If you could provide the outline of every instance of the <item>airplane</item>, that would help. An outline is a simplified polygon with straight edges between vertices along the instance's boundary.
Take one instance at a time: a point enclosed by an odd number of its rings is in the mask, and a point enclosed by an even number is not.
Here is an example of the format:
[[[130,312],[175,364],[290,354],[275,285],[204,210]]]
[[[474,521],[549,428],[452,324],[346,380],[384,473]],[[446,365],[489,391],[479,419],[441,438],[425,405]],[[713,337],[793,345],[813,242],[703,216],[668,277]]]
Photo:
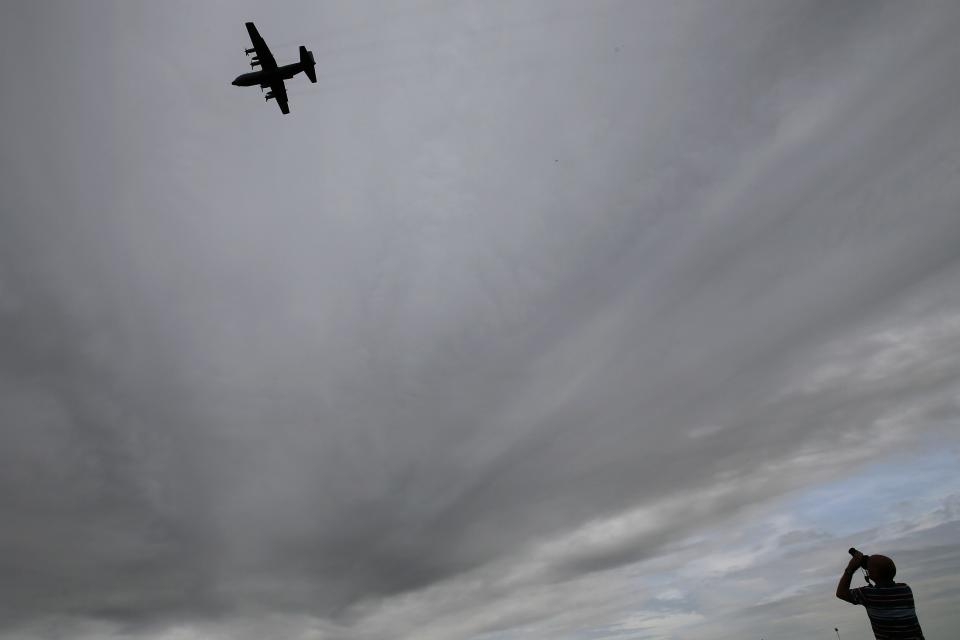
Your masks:
[[[254,55],[250,62],[251,70],[260,65],[260,70],[242,74],[231,83],[236,86],[250,86],[259,85],[262,92],[265,87],[271,88],[264,97],[267,101],[275,99],[283,114],[289,114],[288,100],[284,80],[292,78],[302,70],[313,84],[317,82],[313,53],[301,45],[299,48],[300,62],[279,66],[252,21],[245,24],[254,48],[245,49],[246,56]]]

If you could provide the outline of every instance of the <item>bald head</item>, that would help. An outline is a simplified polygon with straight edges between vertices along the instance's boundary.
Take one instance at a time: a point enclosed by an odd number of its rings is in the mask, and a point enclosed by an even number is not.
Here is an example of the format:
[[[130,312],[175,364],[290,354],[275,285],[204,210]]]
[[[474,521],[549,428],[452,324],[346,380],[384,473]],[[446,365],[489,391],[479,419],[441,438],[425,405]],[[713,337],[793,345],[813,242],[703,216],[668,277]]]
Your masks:
[[[867,564],[867,568],[870,578],[879,583],[892,582],[896,572],[896,567],[893,561],[888,557],[881,555],[870,555]]]

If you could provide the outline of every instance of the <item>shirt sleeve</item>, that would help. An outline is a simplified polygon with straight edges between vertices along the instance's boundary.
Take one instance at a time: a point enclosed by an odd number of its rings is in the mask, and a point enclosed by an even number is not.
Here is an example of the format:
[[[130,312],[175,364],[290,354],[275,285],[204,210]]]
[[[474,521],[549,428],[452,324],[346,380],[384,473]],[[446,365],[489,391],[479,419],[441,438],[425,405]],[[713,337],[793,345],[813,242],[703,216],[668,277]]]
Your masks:
[[[865,605],[865,600],[863,596],[862,588],[855,588],[850,590],[850,600],[853,604],[860,605]]]

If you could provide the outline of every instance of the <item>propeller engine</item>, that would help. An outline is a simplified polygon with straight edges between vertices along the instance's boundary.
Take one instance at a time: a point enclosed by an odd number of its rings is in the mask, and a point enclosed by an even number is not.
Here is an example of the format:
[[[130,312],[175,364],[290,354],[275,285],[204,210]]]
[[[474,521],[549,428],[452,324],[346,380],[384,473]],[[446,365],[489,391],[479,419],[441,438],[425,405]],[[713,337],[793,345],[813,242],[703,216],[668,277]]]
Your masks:
[[[249,56],[251,54],[256,52],[255,48],[251,48],[249,49],[245,49],[245,54]]]
[[[265,101],[269,101],[271,99],[275,98],[275,94],[271,91],[266,93],[264,97]]]

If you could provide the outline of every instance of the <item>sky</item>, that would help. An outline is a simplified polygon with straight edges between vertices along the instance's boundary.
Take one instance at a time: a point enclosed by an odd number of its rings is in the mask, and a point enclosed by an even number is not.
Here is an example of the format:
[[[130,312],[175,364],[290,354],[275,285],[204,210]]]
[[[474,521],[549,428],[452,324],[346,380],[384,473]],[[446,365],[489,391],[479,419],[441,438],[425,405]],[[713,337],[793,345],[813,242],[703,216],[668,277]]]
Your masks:
[[[948,1],[428,1],[13,1],[0,6],[0,530],[0,640],[453,640],[801,638],[870,638],[865,612],[833,596],[850,546],[892,557],[913,592],[927,638],[951,638],[960,624],[960,81],[960,4]],[[245,22],[253,20],[280,63],[295,61],[301,43],[316,57],[318,81],[289,80],[290,115],[230,81],[247,69]]]

